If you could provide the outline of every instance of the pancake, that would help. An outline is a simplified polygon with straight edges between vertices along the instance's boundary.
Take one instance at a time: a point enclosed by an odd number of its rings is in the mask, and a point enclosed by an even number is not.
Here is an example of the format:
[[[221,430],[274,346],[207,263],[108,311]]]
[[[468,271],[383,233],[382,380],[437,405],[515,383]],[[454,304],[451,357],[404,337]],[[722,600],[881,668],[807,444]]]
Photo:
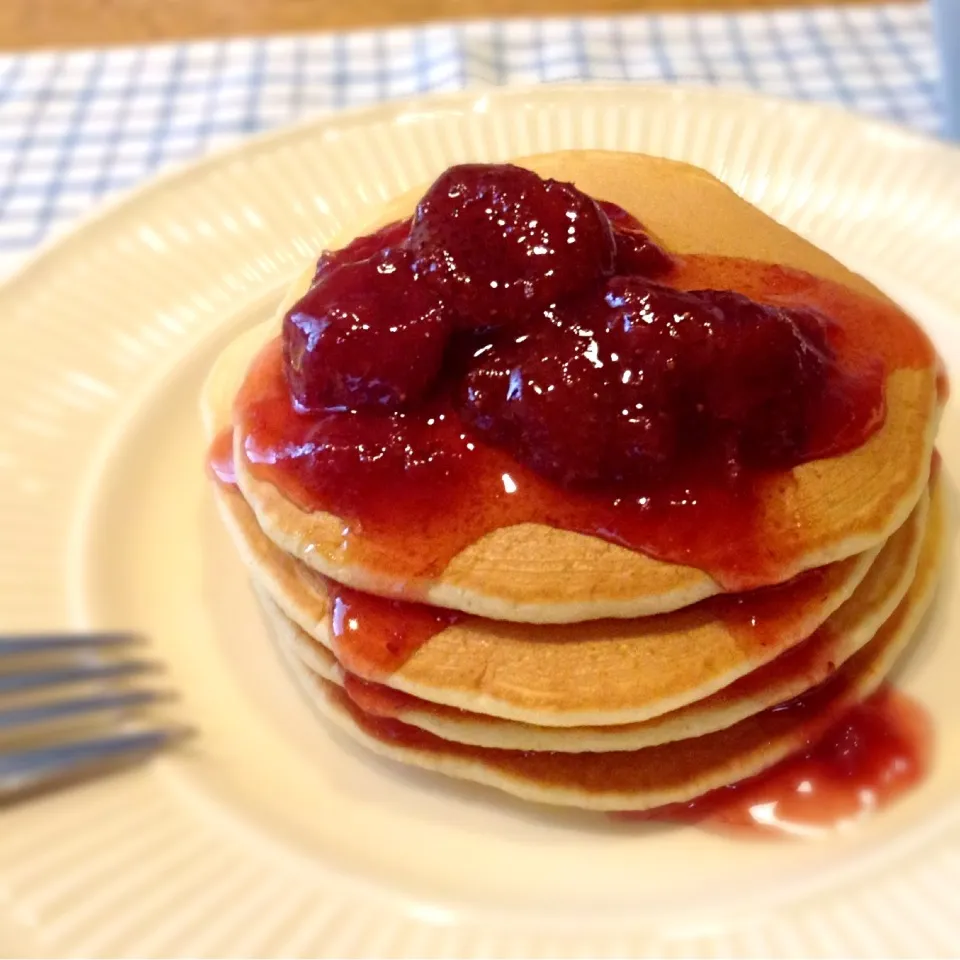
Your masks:
[[[932,598],[944,541],[942,525],[936,522],[925,540],[914,580],[904,598],[870,642],[827,680],[791,709],[764,711],[719,732],[640,750],[598,753],[565,753],[491,749],[450,742],[404,723],[370,716],[357,707],[340,687],[312,673],[294,653],[287,660],[310,701],[343,732],[378,755],[447,776],[483,784],[527,800],[594,810],[643,810],[693,799],[711,790],[752,776],[821,737],[845,711],[875,692],[909,642]]]
[[[254,474],[243,454],[243,436],[235,437],[238,481],[263,530],[280,548],[329,577],[366,592],[405,597],[490,618],[541,623],[570,622],[608,617],[637,617],[677,609],[721,591],[721,585],[705,571],[657,559],[598,538],[534,523],[520,523],[494,530],[459,552],[438,574],[397,577],[392,570],[404,566],[400,557],[376,565],[359,562],[343,549],[344,520],[327,512],[302,510],[269,481]],[[790,480],[765,497],[760,510],[758,543],[769,543],[779,559],[766,582],[782,582],[802,572],[875,548],[900,526],[916,503],[926,482],[938,414],[937,379],[938,361],[925,340],[921,366],[892,368],[886,379],[887,415],[883,426],[860,447],[842,456],[805,463],[793,470]],[[571,181],[597,198],[614,201],[638,217],[672,252],[739,257],[779,264],[843,285],[890,309],[889,303],[875,287],[746,202],[715,178],[689,165],[632,154],[571,151],[520,161],[541,174]],[[228,348],[216,366],[207,391],[218,403],[207,411],[207,424],[228,428],[231,414],[219,402],[234,396],[257,349],[279,330],[279,318]],[[410,213],[419,190],[387,206],[380,220],[385,222]],[[307,289],[312,269],[289,290],[285,308]],[[876,347],[892,357],[897,351],[880,336]]]
[[[422,699],[474,713],[541,726],[590,727],[635,723],[673,711],[717,692],[808,638],[855,593],[877,557],[876,549],[807,573],[793,582],[747,595],[714,597],[686,609],[647,618],[602,620],[570,625],[530,625],[467,617],[435,633],[388,674],[346,647],[336,647],[331,636],[327,592],[316,576],[265,537],[241,495],[218,484],[216,494],[221,513],[252,576],[288,618],[326,649],[332,650],[346,669],[363,679],[387,683],[392,688]],[[922,531],[927,502],[923,497],[910,523],[891,539],[886,561],[879,568],[859,610],[871,608],[868,597],[886,594],[901,565],[910,569],[912,550]]]
[[[484,747],[567,752],[633,750],[702,735],[731,726],[742,719],[787,700],[824,681],[873,637],[903,598],[913,579],[924,539],[935,538],[942,523],[942,505],[939,493],[929,513],[926,509],[926,495],[906,523],[888,542],[855,593],[814,635],[771,662],[712,695],[680,709],[640,723],[600,727],[552,727],[519,723],[434,704],[378,684],[369,684],[347,675],[331,651],[314,641],[279,609],[265,589],[257,589],[275,638],[324,679],[346,687],[349,697],[366,712],[395,718],[447,740]]]

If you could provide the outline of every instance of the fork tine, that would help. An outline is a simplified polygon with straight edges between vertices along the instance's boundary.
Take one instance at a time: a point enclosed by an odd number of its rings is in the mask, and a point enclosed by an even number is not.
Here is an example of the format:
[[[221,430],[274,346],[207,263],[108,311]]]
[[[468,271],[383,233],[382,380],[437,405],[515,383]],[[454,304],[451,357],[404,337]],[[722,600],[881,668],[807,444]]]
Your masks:
[[[77,779],[127,765],[146,758],[159,750],[192,734],[192,729],[181,724],[161,727],[128,731],[117,734],[0,755],[0,802],[20,797],[68,780]]]
[[[80,633],[23,634],[0,637],[0,656],[46,652],[67,651],[124,646],[142,643],[144,638],[134,633],[128,632],[95,632],[86,634]]]
[[[0,694],[32,690],[43,687],[82,683],[124,677],[129,677],[159,669],[159,664],[153,661],[141,660],[128,660],[124,661],[82,664],[23,672],[4,674],[0,673]]]
[[[0,710],[0,731],[7,731],[61,719],[70,718],[97,713],[122,710],[148,705],[171,699],[172,695],[169,691],[151,690],[132,690],[114,692],[107,694],[52,701],[34,705]]]

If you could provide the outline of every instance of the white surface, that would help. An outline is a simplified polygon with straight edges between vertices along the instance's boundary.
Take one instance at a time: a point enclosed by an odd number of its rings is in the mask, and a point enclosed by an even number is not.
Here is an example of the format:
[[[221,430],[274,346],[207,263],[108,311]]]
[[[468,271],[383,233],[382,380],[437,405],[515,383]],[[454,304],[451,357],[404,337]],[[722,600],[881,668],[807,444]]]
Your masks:
[[[575,145],[636,149],[687,159],[711,169],[751,200],[864,272],[923,319],[956,376],[960,375],[960,300],[955,269],[960,246],[960,154],[904,133],[829,110],[702,90],[578,86],[451,96],[336,117],[261,140],[158,182],[54,246],[0,290],[0,603],[5,628],[124,625],[148,633],[184,695],[182,714],[203,732],[190,748],[140,771],[6,811],[0,826],[0,953],[155,955],[450,954],[723,954],[774,955],[955,953],[960,947],[960,609],[956,545],[938,602],[902,673],[902,683],[931,709],[938,731],[936,768],[920,790],[851,835],[808,844],[735,842],[687,829],[624,824],[537,808],[377,761],[328,731],[310,713],[268,645],[254,602],[209,500],[196,402],[202,375],[221,345],[241,326],[264,316],[299,263],[315,254],[342,221],[359,219],[383,199],[460,159],[499,158]],[[960,427],[954,402],[945,415],[940,441],[951,486],[960,474]]]

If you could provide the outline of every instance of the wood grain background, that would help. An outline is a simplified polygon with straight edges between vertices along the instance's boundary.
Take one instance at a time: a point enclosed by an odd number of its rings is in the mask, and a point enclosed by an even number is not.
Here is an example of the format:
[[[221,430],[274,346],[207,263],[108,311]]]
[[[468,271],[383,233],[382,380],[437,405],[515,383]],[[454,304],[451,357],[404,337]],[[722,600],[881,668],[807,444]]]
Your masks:
[[[133,43],[206,36],[226,36],[387,25],[421,20],[534,15],[557,15],[654,10],[684,10],[811,5],[819,0],[0,0],[0,49],[27,49],[39,47]]]

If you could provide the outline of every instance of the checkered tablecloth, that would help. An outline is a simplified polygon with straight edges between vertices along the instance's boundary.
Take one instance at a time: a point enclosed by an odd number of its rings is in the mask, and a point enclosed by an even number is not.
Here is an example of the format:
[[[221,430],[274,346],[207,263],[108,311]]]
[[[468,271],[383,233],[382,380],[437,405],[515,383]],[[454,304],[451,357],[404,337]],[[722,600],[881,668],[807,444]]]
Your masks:
[[[923,4],[910,4],[731,14],[636,16],[552,20],[517,20],[438,25],[346,34],[291,36],[20,55],[0,57],[0,255],[4,267],[105,195],[128,188],[170,163],[181,162],[243,135],[284,124],[311,113],[470,85],[560,81],[577,78],[717,84],[806,99],[830,101],[931,132],[938,129],[937,71],[929,10]]]

